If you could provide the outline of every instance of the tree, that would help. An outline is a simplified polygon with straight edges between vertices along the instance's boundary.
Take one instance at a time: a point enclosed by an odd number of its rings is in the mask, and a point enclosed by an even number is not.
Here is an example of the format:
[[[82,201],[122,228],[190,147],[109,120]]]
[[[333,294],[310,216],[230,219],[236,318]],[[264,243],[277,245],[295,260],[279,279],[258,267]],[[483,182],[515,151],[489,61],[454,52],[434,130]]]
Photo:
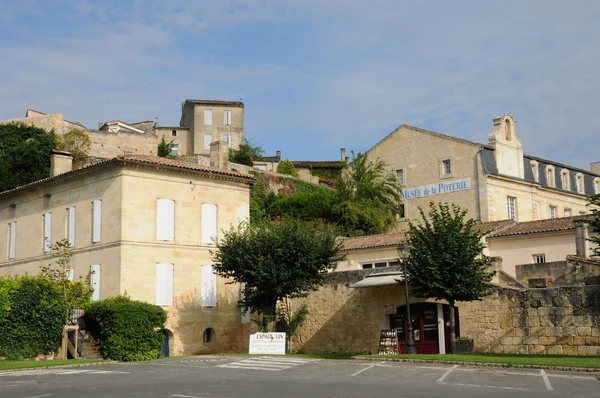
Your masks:
[[[56,139],[54,131],[49,132],[33,126],[28,126],[22,123],[8,123],[0,126],[0,192],[46,178],[50,176],[50,160],[52,152],[56,145]]]
[[[591,197],[589,203],[590,209],[591,207],[591,212],[594,216],[593,220],[589,223],[590,228],[595,234],[589,240],[597,245],[593,248],[595,255],[600,256],[600,194],[596,195]]]
[[[277,171],[277,173],[290,175],[297,178],[298,174],[296,168],[290,160],[286,159],[278,164]]]
[[[75,163],[79,165],[83,164],[87,160],[91,145],[91,140],[87,133],[80,130],[75,129],[63,134],[57,136],[57,149],[70,152]]]
[[[162,157],[168,157],[168,158],[172,157],[172,152],[174,145],[175,145],[173,139],[169,142],[167,142],[163,136],[161,141],[158,146],[157,152],[157,156]]]
[[[264,150],[258,146],[254,146],[250,140],[244,138],[238,149],[230,148],[229,151],[229,160],[234,163],[237,163],[249,166],[253,166],[254,160],[259,160],[264,154]]]
[[[488,271],[491,262],[489,257],[482,255],[484,247],[481,239],[484,234],[472,230],[476,221],[472,219],[465,220],[467,211],[454,204],[440,203],[436,206],[432,201],[428,216],[419,208],[422,220],[417,224],[409,221],[408,243],[411,248],[407,263],[407,270],[412,293],[419,297],[433,298],[437,300],[447,300],[450,308],[450,337],[452,352],[455,352],[455,330],[454,307],[456,301],[471,301],[478,300],[489,294],[489,284],[496,271]]]
[[[266,222],[255,225],[244,223],[225,232],[223,238],[216,244],[216,251],[212,253],[214,262],[213,267],[218,276],[231,279],[229,283],[244,283],[244,297],[237,303],[244,309],[262,316],[262,325],[265,329],[268,324],[275,320],[276,306],[280,300],[307,296],[308,290],[314,290],[324,282],[329,270],[334,270],[338,262],[344,258],[338,255],[342,245],[336,238],[336,233],[333,227],[322,223],[307,223],[293,219]]]

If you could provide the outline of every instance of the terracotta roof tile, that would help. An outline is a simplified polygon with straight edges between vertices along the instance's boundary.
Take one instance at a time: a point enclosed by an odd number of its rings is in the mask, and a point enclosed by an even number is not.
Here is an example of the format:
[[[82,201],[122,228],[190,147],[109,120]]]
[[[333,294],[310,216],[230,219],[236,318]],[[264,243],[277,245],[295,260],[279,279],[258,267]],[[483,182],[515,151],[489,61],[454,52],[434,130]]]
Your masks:
[[[539,233],[568,231],[574,229],[577,222],[583,222],[592,220],[594,216],[590,214],[591,215],[582,215],[567,217],[522,222],[518,222],[511,226],[493,233],[488,236],[489,238],[513,236]]]
[[[343,238],[343,251],[347,251],[354,250],[381,247],[396,246],[406,241],[406,236],[404,232],[397,232],[395,233],[390,233],[371,235],[357,237]]]
[[[503,230],[515,224],[517,222],[511,219],[504,220],[495,221],[479,223],[474,225],[473,230],[477,232],[480,232],[484,234],[488,234],[494,231]]]

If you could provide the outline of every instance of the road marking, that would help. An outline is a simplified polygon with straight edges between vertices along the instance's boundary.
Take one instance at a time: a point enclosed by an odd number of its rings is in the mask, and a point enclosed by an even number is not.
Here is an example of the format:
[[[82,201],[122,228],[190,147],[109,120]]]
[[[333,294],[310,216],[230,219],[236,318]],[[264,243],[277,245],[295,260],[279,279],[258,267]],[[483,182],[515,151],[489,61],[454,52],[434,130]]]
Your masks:
[[[430,366],[432,367],[426,366],[420,366],[418,367],[423,369],[442,370],[446,370],[449,368],[445,367],[436,367]],[[473,372],[477,371],[477,369],[461,368],[455,370],[460,371]],[[536,375],[537,377],[537,374]]]
[[[540,372],[547,390],[552,391],[550,390],[554,390],[550,382],[548,377],[543,369],[541,369]]]
[[[458,365],[454,365],[454,366],[447,370],[436,382],[439,383],[443,383],[447,376],[458,367]]]
[[[443,383],[441,384],[447,385],[464,386],[471,387],[484,388],[501,389],[512,390],[527,391],[527,389],[522,388],[510,387],[502,386],[482,385],[473,384],[459,383]]]
[[[201,397],[196,396],[182,395],[178,394],[174,394],[170,396],[174,397],[189,398],[203,398]]]
[[[239,361],[229,363],[215,366],[219,368],[248,369],[254,370],[277,371],[285,370],[308,363],[317,361],[319,360],[309,359],[292,358],[278,357],[263,356],[259,357],[253,357]]]
[[[50,396],[53,394],[42,394],[44,395],[39,395],[28,397],[24,397],[27,398],[38,398]]]
[[[373,364],[356,372],[350,376],[356,376],[361,373],[367,370],[382,364],[386,362],[382,362],[378,364]]]
[[[89,375],[98,374],[128,374],[131,372],[119,371],[95,370],[89,370],[85,369],[79,370],[66,370],[58,368],[56,369],[49,369],[30,370],[14,371],[8,372],[4,372],[0,373],[0,377],[19,376],[32,376],[55,375],[66,375],[85,374]]]
[[[591,380],[597,380],[597,377],[589,376],[582,376],[567,374],[547,374],[546,375],[549,379],[550,377],[559,378],[578,379]],[[500,374],[507,375],[529,376],[533,376],[538,377],[539,375],[538,373],[522,372],[509,372],[505,371]]]

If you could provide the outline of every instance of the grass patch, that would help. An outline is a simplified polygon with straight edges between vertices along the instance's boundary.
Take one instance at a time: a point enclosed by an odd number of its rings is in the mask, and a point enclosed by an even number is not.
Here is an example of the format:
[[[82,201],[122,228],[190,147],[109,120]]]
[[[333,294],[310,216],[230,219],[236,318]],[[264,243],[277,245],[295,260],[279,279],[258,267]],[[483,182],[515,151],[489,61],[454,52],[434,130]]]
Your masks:
[[[90,359],[88,360],[42,360],[38,361],[32,360],[18,360],[14,361],[6,360],[0,360],[0,370],[22,369],[25,368],[41,368],[58,366],[79,364],[86,363],[96,363],[105,362],[104,360],[96,359]]]
[[[570,367],[591,368],[600,368],[600,356],[583,356],[539,355],[498,354],[485,354],[475,353],[473,354],[450,354],[428,355],[388,355],[384,356],[374,355],[360,355],[355,358],[386,358],[409,359],[443,361],[472,362],[493,363],[513,365],[529,365]]]

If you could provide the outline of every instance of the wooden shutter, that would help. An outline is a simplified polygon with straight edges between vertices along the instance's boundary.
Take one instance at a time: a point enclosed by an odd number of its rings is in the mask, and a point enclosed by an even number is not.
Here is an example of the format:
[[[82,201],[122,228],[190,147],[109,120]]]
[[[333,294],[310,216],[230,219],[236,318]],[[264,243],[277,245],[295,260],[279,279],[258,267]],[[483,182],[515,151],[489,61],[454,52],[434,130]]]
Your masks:
[[[203,265],[201,268],[201,275],[202,281],[201,290],[202,306],[207,307],[215,307],[217,304],[217,280],[212,265]]]
[[[216,242],[217,234],[217,206],[213,204],[202,204],[202,244],[213,244]]]
[[[101,277],[101,264],[95,264],[90,266],[90,271],[91,275],[90,276],[90,280],[91,288],[94,290],[92,296],[92,301],[96,301],[100,300]]]
[[[169,263],[156,263],[156,305],[163,306],[173,306],[173,264]]]
[[[102,200],[94,200],[92,206],[92,243],[100,242],[102,238]]]
[[[44,252],[46,253],[51,251],[52,247],[51,235],[52,229],[52,213],[49,213],[49,212],[44,214],[43,224],[44,224],[43,244]]]
[[[156,239],[160,241],[174,241],[174,211],[175,201],[168,199],[157,199],[156,234]]]
[[[16,255],[16,248],[17,226],[17,222],[11,222],[9,225],[9,259],[15,259]]]
[[[75,246],[76,239],[75,241],[76,233],[76,208],[77,207],[73,206],[67,209],[67,238],[72,248],[73,247]]]

